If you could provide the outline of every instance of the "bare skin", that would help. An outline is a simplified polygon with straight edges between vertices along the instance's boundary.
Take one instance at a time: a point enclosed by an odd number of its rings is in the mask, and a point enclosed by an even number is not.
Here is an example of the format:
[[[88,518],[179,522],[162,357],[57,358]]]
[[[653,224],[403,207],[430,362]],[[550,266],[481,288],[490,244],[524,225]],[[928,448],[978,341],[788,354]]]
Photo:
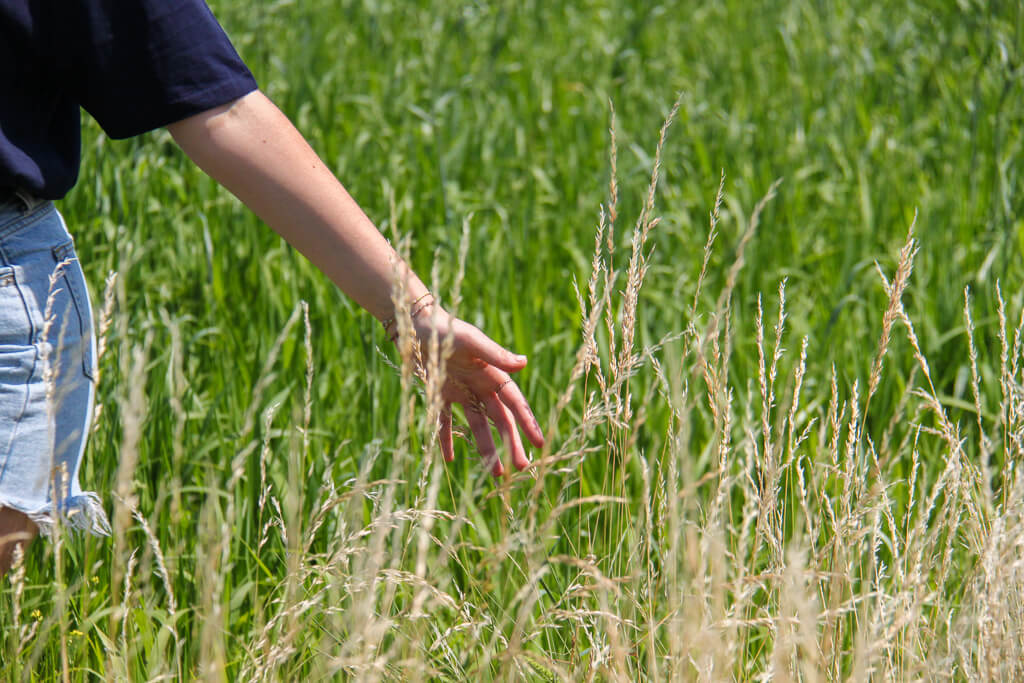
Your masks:
[[[396,270],[404,275],[403,288],[409,304],[421,299],[429,290],[401,260],[379,231],[286,117],[263,93],[256,91],[233,102],[167,126],[176,142],[198,166],[238,197],[266,223],[302,253],[350,297],[382,322],[394,316],[393,290]],[[477,328],[435,307],[421,309],[413,322],[417,338],[426,341],[435,325],[442,340],[450,331],[454,350],[447,363],[446,382],[440,393],[444,402],[438,436],[445,460],[453,460],[451,404],[462,404],[481,456],[495,477],[504,472],[491,432],[492,423],[501,435],[513,465],[520,470],[530,465],[519,431],[538,449],[544,442],[542,431],[520,389],[509,376],[525,367],[527,359],[502,347]]]
[[[0,507],[0,576],[5,575],[13,563],[15,549],[20,543],[24,551],[38,533],[38,527],[28,516],[21,512],[10,508]]]

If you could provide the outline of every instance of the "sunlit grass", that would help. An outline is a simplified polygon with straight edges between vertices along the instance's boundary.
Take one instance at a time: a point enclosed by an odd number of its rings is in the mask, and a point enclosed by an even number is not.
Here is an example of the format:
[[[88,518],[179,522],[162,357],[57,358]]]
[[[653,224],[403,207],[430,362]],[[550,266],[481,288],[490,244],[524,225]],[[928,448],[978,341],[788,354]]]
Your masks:
[[[296,122],[369,213],[451,305],[464,224],[470,231],[458,313],[531,359],[520,381],[551,439],[533,473],[493,482],[467,445],[447,467],[436,456],[422,404],[404,425],[402,380],[383,358],[397,359],[376,323],[181,157],[165,132],[113,144],[87,121],[82,182],[62,205],[98,303],[108,271],[118,271],[99,398],[103,407],[81,476],[120,521],[113,539],[66,539],[57,586],[53,545],[37,544],[4,589],[0,658],[8,677],[60,678],[63,637],[72,677],[278,679],[346,674],[359,678],[547,679],[792,678],[1013,678],[1021,661],[1019,424],[1020,206],[1017,160],[1021,153],[1020,8],[1003,3],[909,3],[898,12],[874,3],[356,3],[245,3],[223,0],[212,4],[264,88]],[[658,192],[648,194],[660,127],[678,96],[679,109],[662,148]]]

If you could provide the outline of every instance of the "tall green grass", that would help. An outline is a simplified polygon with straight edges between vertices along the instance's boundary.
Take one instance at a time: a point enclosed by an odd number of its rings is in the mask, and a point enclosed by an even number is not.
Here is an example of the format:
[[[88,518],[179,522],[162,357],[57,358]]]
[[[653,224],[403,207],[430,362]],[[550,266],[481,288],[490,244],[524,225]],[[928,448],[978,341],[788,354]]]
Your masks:
[[[297,678],[494,679],[1012,678],[1021,675],[1020,310],[1021,5],[1007,2],[788,3],[213,2],[213,7],[262,84],[449,307],[532,360],[520,380],[550,438],[533,471],[495,482],[465,444],[455,464],[441,463],[415,389],[387,361],[400,362],[377,325],[181,156],[165,132],[113,143],[87,120],[82,181],[62,204],[98,305],[108,272],[117,270],[98,397],[101,408],[82,473],[83,485],[103,491],[115,536],[37,543],[4,585],[0,653],[5,679]]]

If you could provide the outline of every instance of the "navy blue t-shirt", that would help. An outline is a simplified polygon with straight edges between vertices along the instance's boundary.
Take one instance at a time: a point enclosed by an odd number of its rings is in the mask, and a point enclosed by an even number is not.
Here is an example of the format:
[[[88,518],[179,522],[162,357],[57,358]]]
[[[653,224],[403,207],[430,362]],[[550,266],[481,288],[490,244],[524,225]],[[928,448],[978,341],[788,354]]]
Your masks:
[[[128,138],[229,102],[256,89],[256,82],[203,0],[0,0],[0,188],[25,190],[40,198],[57,199],[64,196],[77,180],[80,158],[80,106],[89,112],[112,138]]]

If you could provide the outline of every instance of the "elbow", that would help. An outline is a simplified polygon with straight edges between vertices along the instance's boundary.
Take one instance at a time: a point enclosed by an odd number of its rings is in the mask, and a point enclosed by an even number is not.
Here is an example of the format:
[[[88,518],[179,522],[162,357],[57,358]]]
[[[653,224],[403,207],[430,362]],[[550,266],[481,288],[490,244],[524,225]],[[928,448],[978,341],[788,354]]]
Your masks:
[[[199,140],[209,140],[226,128],[241,120],[251,98],[259,93],[258,90],[242,97],[170,124],[166,127],[178,145],[184,149],[192,143]]]

